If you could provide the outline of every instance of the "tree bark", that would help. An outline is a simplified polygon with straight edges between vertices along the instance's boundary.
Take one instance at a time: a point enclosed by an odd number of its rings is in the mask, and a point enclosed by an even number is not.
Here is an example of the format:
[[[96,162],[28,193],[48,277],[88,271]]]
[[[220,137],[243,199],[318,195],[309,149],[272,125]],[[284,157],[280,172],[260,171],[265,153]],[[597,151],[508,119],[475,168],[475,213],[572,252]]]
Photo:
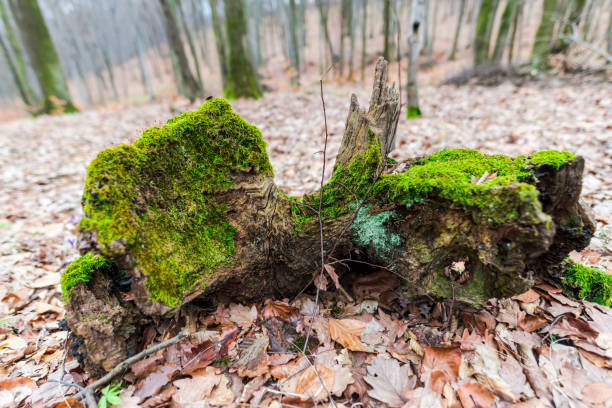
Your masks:
[[[512,25],[512,31],[509,45],[508,58],[508,64],[512,65],[514,58],[514,51],[516,42],[517,32],[519,32],[519,26],[522,20],[521,19],[523,11],[523,0],[518,0],[517,8],[514,17]],[[520,34],[518,43],[520,48]]]
[[[200,88],[204,93],[204,84],[201,73],[199,61],[194,42],[183,10],[182,5],[180,0],[178,0],[176,6],[181,24],[183,27],[183,31],[187,40],[190,51],[194,65],[197,77],[197,81]]]
[[[548,60],[551,50],[551,44],[554,25],[553,17],[556,7],[556,0],[544,0],[542,7],[542,15],[535,36],[535,38],[532,50],[531,64],[535,67],[542,69],[548,67]]]
[[[28,106],[36,107],[36,94],[30,85],[28,80],[22,51],[14,31],[6,9],[3,2],[0,0],[0,15],[6,32],[6,36],[8,41],[8,46],[2,38],[0,41],[6,59],[14,79],[15,84],[22,100]]]
[[[407,70],[407,81],[406,88],[407,92],[406,109],[406,116],[408,120],[422,115],[419,105],[417,76],[418,70],[418,60],[423,44],[423,39],[422,30],[424,29],[425,7],[426,7],[425,0],[412,0],[410,12],[410,22],[408,30],[408,52],[409,56]]]
[[[341,276],[348,265],[365,262],[387,268],[403,281],[400,289],[407,300],[433,296],[481,306],[488,298],[516,295],[538,282],[550,280],[549,267],[567,256],[569,251],[586,247],[595,226],[578,202],[584,160],[569,153],[543,152],[527,157],[486,156],[468,149],[445,150],[432,156],[393,164],[387,158],[394,145],[400,109],[398,92],[387,84],[387,62],[379,59],[368,110],[361,108],[353,94],[344,133],[331,180],[318,192],[298,198],[285,196],[275,185],[261,133],[232,112],[226,100],[210,99],[195,112],[182,114],[163,127],[148,130],[132,145],[124,145],[102,151],[88,168],[83,199],[84,216],[80,224],[78,246],[83,256],[64,271],[62,278],[69,328],[84,342],[78,347],[87,369],[95,374],[107,371],[136,350],[143,327],[171,320],[180,323],[181,313],[191,307],[207,307],[232,301],[260,301],[268,297],[293,296],[307,286],[314,271],[321,270],[321,245],[325,263],[334,265]],[[316,209],[322,200],[321,229]]]
[[[361,53],[360,74],[360,78],[361,82],[364,82],[365,78],[366,52],[366,44],[367,22],[367,18],[368,0],[362,0],[362,8],[361,31]]]
[[[505,50],[508,46],[508,37],[510,32],[510,28],[517,12],[518,0],[507,0],[506,6],[504,9],[497,35],[493,56],[493,64],[498,65],[501,63],[502,57]]]
[[[475,38],[474,45],[474,66],[478,66],[486,64],[489,62],[489,51],[491,38],[491,34],[494,23],[496,13],[499,0],[482,0],[480,9],[477,17]]]
[[[53,42],[38,4],[37,0],[11,0],[10,4],[12,9],[36,75],[41,86],[43,97],[42,107],[39,113],[74,112],[79,111],[73,104],[71,99],[63,70]]]
[[[463,17],[464,16],[466,0],[461,0],[458,19],[452,48],[451,52],[449,56],[449,61],[451,61],[455,60],[455,56],[461,29]]]
[[[211,16],[214,35],[218,58],[219,60],[220,70],[223,84],[225,86],[227,75],[227,56],[225,44],[225,37],[222,26],[220,18],[218,12],[218,5],[217,0],[209,0],[211,11]]]
[[[390,60],[390,37],[391,15],[391,9],[390,0],[383,0],[383,50],[382,57],[388,61]]]
[[[328,26],[328,11],[329,13],[328,4],[323,4],[323,0],[316,0],[317,7],[319,11],[320,23],[323,30],[324,37],[326,42],[332,64],[335,64],[337,61],[337,57],[334,52],[333,47],[330,36]]]
[[[224,92],[225,98],[232,99],[241,97],[258,98],[262,96],[262,92],[256,76],[252,63],[249,58],[247,48],[247,24],[243,0],[225,0],[225,18],[228,52],[228,68]]]
[[[291,77],[291,84],[299,86],[300,76],[300,68],[299,53],[297,21],[298,16],[297,11],[296,0],[289,0],[289,27],[291,43],[290,51],[291,61],[291,66],[293,70]]]
[[[203,96],[203,92],[201,87],[191,72],[180,34],[180,31],[178,26],[174,8],[177,7],[173,0],[159,0],[162,10],[164,25],[168,40],[168,46],[169,46],[175,74],[179,84],[179,91],[192,102],[198,98]]]

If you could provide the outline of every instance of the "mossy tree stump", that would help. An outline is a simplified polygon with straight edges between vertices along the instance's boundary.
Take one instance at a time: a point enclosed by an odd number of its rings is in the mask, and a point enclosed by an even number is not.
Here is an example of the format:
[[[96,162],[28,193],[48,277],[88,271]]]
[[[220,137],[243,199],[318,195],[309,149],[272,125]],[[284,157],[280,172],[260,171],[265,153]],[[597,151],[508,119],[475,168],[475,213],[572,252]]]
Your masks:
[[[584,160],[570,153],[549,151],[513,158],[500,155],[489,156],[467,149],[444,150],[431,156],[395,163],[386,156],[394,147],[396,124],[400,113],[398,93],[387,85],[387,63],[382,59],[378,61],[369,110],[361,109],[353,95],[344,136],[332,177],[322,191],[299,198],[286,196],[276,187],[261,133],[233,112],[226,100],[210,99],[196,111],[179,115],[160,128],[149,128],[133,145],[123,145],[102,151],[89,166],[83,198],[84,216],[80,225],[79,250],[87,258],[66,269],[63,283],[68,301],[67,322],[72,331],[83,339],[86,367],[93,372],[107,371],[135,350],[143,327],[175,316],[187,303],[210,304],[233,301],[253,301],[294,295],[308,284],[314,271],[320,269],[320,232],[316,209],[321,198],[325,254],[328,260],[351,259],[387,266],[403,277],[402,288],[405,295],[415,299],[428,296],[481,305],[489,298],[515,295],[540,282],[556,278],[549,271],[575,249],[585,248],[595,227],[579,201]]]

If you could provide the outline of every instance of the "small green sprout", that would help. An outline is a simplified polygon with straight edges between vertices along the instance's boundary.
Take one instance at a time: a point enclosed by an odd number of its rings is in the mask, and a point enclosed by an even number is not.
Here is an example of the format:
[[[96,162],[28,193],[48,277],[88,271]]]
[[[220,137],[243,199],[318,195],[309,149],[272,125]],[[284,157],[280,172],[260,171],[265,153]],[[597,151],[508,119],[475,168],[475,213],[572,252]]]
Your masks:
[[[106,408],[111,405],[116,405],[121,403],[121,398],[119,397],[121,384],[120,383],[116,385],[110,384],[103,388],[101,392],[102,396],[98,403],[98,408]]]

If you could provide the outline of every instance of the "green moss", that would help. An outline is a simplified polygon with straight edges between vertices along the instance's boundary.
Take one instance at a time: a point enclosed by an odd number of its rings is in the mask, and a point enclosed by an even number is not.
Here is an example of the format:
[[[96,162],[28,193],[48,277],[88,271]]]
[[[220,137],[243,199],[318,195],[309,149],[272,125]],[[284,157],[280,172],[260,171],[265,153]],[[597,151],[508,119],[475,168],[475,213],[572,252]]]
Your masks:
[[[81,282],[88,283],[96,272],[103,272],[112,268],[112,262],[103,256],[87,253],[71,263],[62,274],[61,278],[61,282],[62,295],[65,302],[67,302],[70,291],[77,283]]]
[[[353,241],[363,247],[370,247],[380,258],[389,260],[389,256],[392,248],[400,245],[402,241],[399,235],[388,231],[385,225],[389,220],[396,217],[396,214],[391,211],[385,211],[374,214],[368,212],[372,205],[364,205],[359,210],[351,227],[353,231]],[[356,204],[352,204],[352,210],[356,210]]]
[[[265,143],[258,129],[250,125],[231,110],[230,104],[221,99],[210,99],[194,112],[184,113],[169,120],[165,126],[147,129],[133,145],[122,145],[101,151],[88,168],[83,199],[84,216],[79,228],[97,233],[97,241],[103,254],[111,256],[127,247],[146,276],[152,299],[174,306],[197,281],[209,275],[217,267],[231,264],[234,251],[233,237],[236,230],[225,216],[227,209],[216,199],[215,192],[229,188],[248,172],[269,176],[274,174],[266,153]]]
[[[541,210],[536,188],[532,185],[524,182],[534,181],[531,171],[526,167],[527,162],[524,156],[513,158],[502,155],[485,155],[477,151],[468,149],[446,149],[422,159],[402,173],[383,175],[374,188],[375,196],[410,206],[426,199],[444,199],[461,205],[474,213],[474,215],[489,222],[500,223],[515,219],[527,222],[547,222],[539,219]],[[475,181],[480,179],[486,172],[496,176],[478,184]]]
[[[227,367],[231,365],[231,358],[229,357],[219,357],[221,358],[214,359],[211,364],[211,365],[216,366],[225,366]]]
[[[532,153],[529,157],[528,163],[532,165],[538,166],[545,165],[549,165],[553,167],[558,170],[561,166],[567,162],[576,158],[576,156],[570,152],[549,150]]]
[[[565,290],[575,297],[581,299],[585,299],[606,306],[610,306],[612,298],[612,275],[602,270],[585,266],[579,263],[574,262],[567,258],[567,265],[562,274],[562,283]]]
[[[422,112],[418,106],[407,106],[406,109],[406,119],[410,120],[411,119],[417,118],[422,116]]]

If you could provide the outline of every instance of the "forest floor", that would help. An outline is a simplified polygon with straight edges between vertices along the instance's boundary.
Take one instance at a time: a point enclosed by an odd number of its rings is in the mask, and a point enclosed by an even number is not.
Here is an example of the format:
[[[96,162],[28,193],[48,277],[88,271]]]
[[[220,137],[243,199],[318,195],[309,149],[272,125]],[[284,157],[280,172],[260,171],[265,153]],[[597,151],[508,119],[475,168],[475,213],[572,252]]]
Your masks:
[[[513,299],[492,299],[480,313],[471,313],[449,302],[405,306],[401,313],[378,300],[381,288],[364,281],[351,285],[352,290],[368,295],[349,305],[338,292],[326,292],[313,324],[314,360],[307,360],[290,345],[304,336],[314,303],[306,294],[290,305],[278,299],[256,307],[227,305],[197,324],[197,329],[207,329],[203,338],[186,340],[159,353],[124,376],[124,388],[121,406],[186,406],[203,398],[221,404],[237,403],[309,405],[315,400],[324,404],[331,392],[336,405],[351,406],[351,398],[373,405],[435,407],[509,405],[526,400],[525,407],[556,406],[561,407],[612,406],[612,313],[609,308],[565,297],[554,288],[542,286]],[[166,101],[162,103],[0,123],[0,407],[29,403],[34,407],[67,406],[64,397],[77,391],[46,380],[61,377],[66,333],[58,323],[64,314],[59,285],[61,270],[78,255],[74,247],[86,167],[100,149],[135,140],[146,127],[162,125],[169,117],[196,105]],[[423,87],[420,94],[424,118],[407,121],[401,117],[395,158],[422,156],[447,147],[468,147],[491,153],[520,154],[549,149],[569,150],[586,158],[583,197],[591,205],[599,225],[588,249],[571,255],[576,260],[612,272],[612,84],[597,76],[552,78],[515,85],[508,80],[494,87],[469,84],[459,87],[448,85]],[[316,190],[320,178],[324,129],[318,83],[296,92],[270,93],[259,101],[241,100],[233,102],[234,110],[262,131],[275,172],[275,181],[287,194],[298,195]],[[367,103],[368,86],[325,84],[325,99],[330,138],[327,164],[333,164],[342,135],[351,92],[356,92],[362,104]],[[63,380],[83,383],[87,379],[69,355]],[[157,328],[146,343],[169,337],[168,328]],[[197,367],[185,367],[175,361],[177,357],[195,359]],[[289,326],[295,335],[287,347],[285,337]],[[255,357],[245,361],[245,349]]]

